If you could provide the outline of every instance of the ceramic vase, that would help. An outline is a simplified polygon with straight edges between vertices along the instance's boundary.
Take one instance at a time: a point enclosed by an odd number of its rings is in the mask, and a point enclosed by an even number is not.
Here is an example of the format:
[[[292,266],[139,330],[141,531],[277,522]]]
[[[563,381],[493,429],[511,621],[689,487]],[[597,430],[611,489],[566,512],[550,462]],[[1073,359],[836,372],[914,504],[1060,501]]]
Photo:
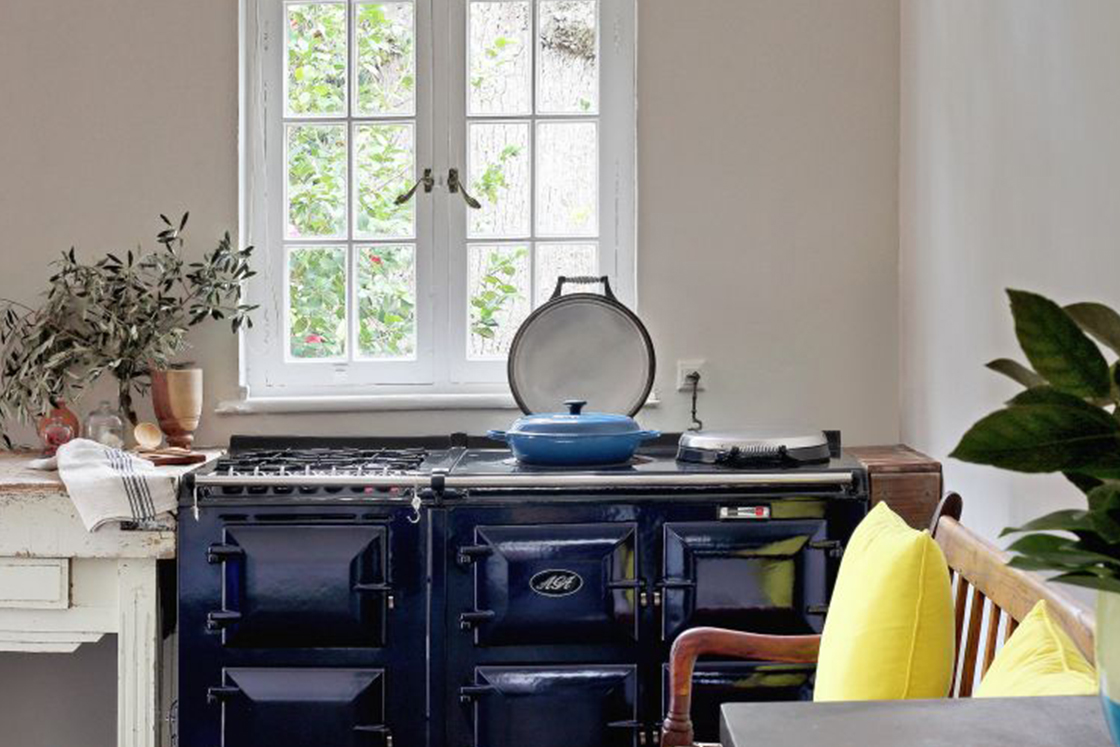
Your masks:
[[[1097,669],[1100,680],[1100,693],[1105,716],[1114,744],[1120,747],[1120,593],[1102,592],[1098,593],[1097,611],[1096,646]]]
[[[153,406],[160,427],[167,439],[168,445],[186,448],[191,448],[201,415],[203,398],[203,370],[198,368],[187,368],[152,372],[152,388]]]

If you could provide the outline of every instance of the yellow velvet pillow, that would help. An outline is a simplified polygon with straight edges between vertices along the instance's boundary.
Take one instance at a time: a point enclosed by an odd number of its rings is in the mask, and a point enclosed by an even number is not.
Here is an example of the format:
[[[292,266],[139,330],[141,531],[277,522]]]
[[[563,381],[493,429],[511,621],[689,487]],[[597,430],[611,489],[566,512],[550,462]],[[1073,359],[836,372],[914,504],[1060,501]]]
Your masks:
[[[1051,618],[1045,600],[1040,600],[998,652],[974,695],[980,697],[1052,696],[1063,695],[1095,695],[1098,691],[1095,669],[1084,657],[1070,638]]]
[[[945,556],[928,531],[913,530],[882,502],[878,504],[857,527],[845,551],[823,631],[818,665],[814,700],[825,701],[921,698],[939,698],[949,694],[955,645],[951,585]]]

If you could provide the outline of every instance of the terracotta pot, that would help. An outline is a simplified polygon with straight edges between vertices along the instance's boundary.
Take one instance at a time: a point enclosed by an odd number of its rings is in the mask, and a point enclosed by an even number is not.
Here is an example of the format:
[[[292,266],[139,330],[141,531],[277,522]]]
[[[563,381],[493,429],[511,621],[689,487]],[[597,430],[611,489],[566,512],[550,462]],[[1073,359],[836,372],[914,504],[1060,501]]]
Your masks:
[[[152,372],[152,390],[153,406],[160,427],[171,446],[190,448],[201,417],[203,397],[203,370],[198,368],[158,371]]]

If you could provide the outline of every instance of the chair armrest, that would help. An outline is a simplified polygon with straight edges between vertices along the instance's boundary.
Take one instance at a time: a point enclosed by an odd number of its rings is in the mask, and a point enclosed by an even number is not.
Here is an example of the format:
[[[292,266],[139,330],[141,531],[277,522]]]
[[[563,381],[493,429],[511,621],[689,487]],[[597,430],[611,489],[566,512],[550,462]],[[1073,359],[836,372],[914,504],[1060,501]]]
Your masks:
[[[663,724],[661,747],[692,747],[694,735],[690,714],[693,670],[698,657],[704,655],[717,655],[754,660],[795,663],[815,663],[819,657],[820,635],[784,636],[764,635],[713,628],[693,628],[680,635],[673,644],[670,659],[670,688],[669,711]]]

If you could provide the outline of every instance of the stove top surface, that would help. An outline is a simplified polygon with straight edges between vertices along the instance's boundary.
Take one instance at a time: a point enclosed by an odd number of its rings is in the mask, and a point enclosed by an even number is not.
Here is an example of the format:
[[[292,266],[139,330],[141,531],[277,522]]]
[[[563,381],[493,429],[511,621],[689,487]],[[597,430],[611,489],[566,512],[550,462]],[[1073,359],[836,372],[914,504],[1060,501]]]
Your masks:
[[[484,438],[457,434],[448,437],[392,438],[233,437],[228,455],[198,473],[205,476],[266,478],[280,482],[294,478],[403,478],[407,481],[423,480],[437,474],[453,478],[518,476],[523,479],[539,476],[603,475],[645,477],[672,476],[678,480],[691,476],[772,473],[790,474],[849,471],[858,464],[843,456],[834,457],[828,463],[731,465],[679,461],[676,457],[678,434],[666,434],[661,439],[641,448],[634,458],[622,464],[587,467],[534,466],[518,462],[503,444]]]

